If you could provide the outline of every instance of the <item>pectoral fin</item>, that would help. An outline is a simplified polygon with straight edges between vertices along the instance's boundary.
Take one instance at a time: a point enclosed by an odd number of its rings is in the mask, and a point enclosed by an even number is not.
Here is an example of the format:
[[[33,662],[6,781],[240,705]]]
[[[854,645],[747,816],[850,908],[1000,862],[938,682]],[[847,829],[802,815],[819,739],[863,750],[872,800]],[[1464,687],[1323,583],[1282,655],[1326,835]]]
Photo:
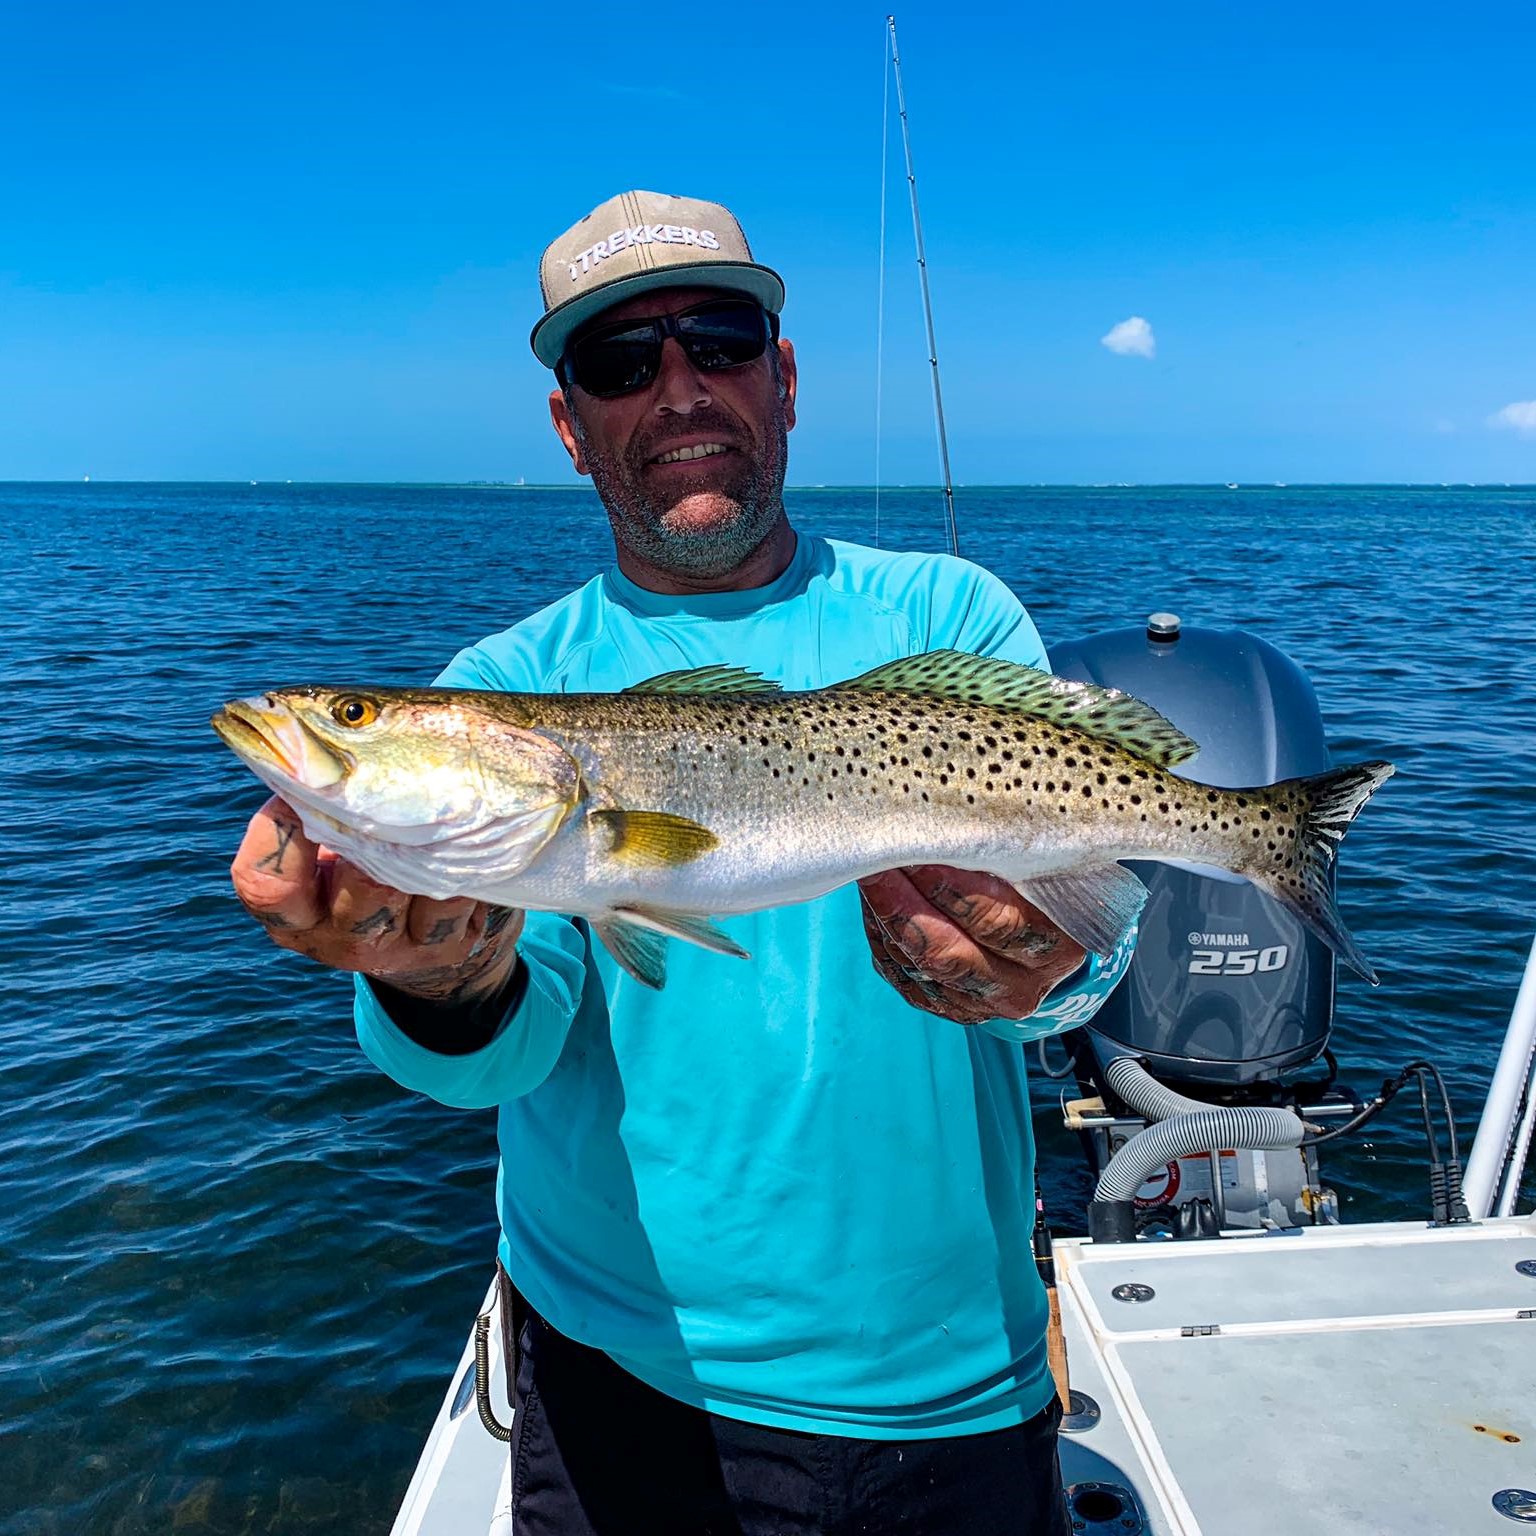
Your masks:
[[[607,829],[612,837],[611,853],[623,863],[645,867],[673,867],[688,863],[718,846],[718,837],[707,828],[689,819],[664,812],[641,811],[614,808],[595,810],[589,813],[592,820]]]
[[[1148,896],[1147,888],[1135,874],[1114,863],[1034,877],[1015,883],[1019,893],[1087,951],[1108,957],[1138,915]]]

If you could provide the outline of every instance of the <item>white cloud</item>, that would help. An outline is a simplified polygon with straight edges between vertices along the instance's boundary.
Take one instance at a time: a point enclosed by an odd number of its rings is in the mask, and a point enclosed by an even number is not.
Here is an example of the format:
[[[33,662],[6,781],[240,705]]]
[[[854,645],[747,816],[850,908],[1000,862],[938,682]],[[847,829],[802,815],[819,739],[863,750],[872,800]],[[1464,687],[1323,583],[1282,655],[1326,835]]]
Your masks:
[[[1151,326],[1143,317],[1133,316],[1113,326],[1101,340],[1101,344],[1118,355],[1137,356],[1150,359],[1155,356],[1156,340]]]
[[[1488,419],[1488,424],[1495,428],[1512,430],[1523,436],[1536,437],[1536,399],[1508,404]]]

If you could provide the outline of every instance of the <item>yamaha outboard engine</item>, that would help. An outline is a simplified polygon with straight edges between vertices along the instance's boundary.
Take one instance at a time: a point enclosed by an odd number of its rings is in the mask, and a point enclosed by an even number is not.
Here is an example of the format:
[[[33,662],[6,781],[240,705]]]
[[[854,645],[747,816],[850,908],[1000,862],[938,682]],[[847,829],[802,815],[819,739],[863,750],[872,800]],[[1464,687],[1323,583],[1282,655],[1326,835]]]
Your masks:
[[[1246,1138],[1197,1156],[1179,1156],[1172,1141],[1153,1145],[1165,1155],[1152,1168],[1144,1156],[1128,1195],[1121,1191],[1116,1231],[1095,1231],[1101,1240],[1134,1236],[1136,1230],[1165,1219],[1179,1236],[1209,1236],[1227,1225],[1291,1226],[1330,1218],[1331,1196],[1317,1184],[1315,1160],[1302,1149],[1295,1101],[1280,1078],[1317,1060],[1327,1048],[1334,1002],[1334,960],[1330,950],[1264,892],[1224,872],[1132,861],[1149,890],[1131,970],[1088,1026],[1078,1056],[1079,1077],[1104,1098],[1081,1101],[1069,1123],[1086,1132],[1096,1169],[1102,1176],[1113,1154],[1146,1126],[1218,1105],[1226,1132]],[[1324,771],[1331,765],[1315,693],[1302,670],[1277,647],[1245,631],[1182,627],[1176,616],[1159,613],[1142,626],[1107,632],[1052,650],[1053,668],[1064,677],[1114,687],[1144,700],[1200,745],[1199,753],[1178,769],[1183,777],[1219,788],[1255,786]]]
[[[1129,863],[1150,891],[1131,972],[1087,1028],[1101,1060],[1130,1051],[1164,1080],[1229,1087],[1253,1085],[1317,1059],[1327,1044],[1333,1011],[1334,963],[1331,951],[1270,897],[1248,882],[1214,871],[1204,874],[1160,863]],[[1054,652],[1053,668],[1064,677],[1115,687],[1152,705],[1201,747],[1179,770],[1181,776],[1215,787],[1243,788],[1326,771],[1330,764],[1323,723],[1312,685],[1298,666],[1274,645],[1245,632],[1181,627],[1175,615],[1155,613],[1144,628],[1113,630]]]

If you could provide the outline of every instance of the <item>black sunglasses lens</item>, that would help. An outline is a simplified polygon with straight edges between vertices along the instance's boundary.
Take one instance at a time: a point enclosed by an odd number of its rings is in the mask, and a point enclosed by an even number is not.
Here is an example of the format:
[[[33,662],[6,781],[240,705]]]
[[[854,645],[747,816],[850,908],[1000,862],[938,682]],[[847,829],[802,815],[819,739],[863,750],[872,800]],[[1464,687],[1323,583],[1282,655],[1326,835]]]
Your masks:
[[[643,325],[630,330],[593,336],[576,342],[571,353],[571,376],[586,393],[599,397],[619,395],[643,387],[655,377],[661,350],[661,339],[653,326]]]
[[[728,300],[702,305],[675,316],[668,325],[650,320],[596,333],[575,341],[569,355],[569,378],[595,397],[615,397],[649,385],[658,371],[665,332],[673,329],[695,367],[709,371],[741,366],[762,356],[768,343],[772,323],[759,305],[745,300]]]
[[[749,363],[762,355],[767,345],[767,324],[763,310],[753,303],[729,302],[705,306],[678,316],[676,328],[688,354],[695,365],[706,370],[724,369]]]

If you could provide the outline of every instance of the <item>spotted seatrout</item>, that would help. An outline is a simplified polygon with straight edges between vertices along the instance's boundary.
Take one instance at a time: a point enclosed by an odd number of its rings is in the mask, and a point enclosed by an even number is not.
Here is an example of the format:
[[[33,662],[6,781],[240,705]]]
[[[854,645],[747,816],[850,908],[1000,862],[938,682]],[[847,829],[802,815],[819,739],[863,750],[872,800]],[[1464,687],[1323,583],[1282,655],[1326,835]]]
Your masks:
[[[663,675],[616,694],[533,695],[442,690],[299,687],[230,703],[212,719],[219,736],[300,815],[305,830],[390,887],[435,898],[460,897],[586,917],[620,964],[653,987],[664,981],[664,935],[743,955],[709,918],[803,901],[877,871],[926,862],[1003,876],[1086,948],[1106,955],[1139,911],[1146,887],[1116,860],[1169,859],[1218,866],[1257,883],[1372,982],[1376,976],[1343,926],[1330,895],[1328,870],[1346,826],[1393,766],[1375,762],[1252,789],[1210,789],[1172,773],[1199,748],[1150,707],[1120,692],[1063,680],[1004,661],[943,650],[900,660],[828,689],[786,693],[756,674],[721,666]]]

